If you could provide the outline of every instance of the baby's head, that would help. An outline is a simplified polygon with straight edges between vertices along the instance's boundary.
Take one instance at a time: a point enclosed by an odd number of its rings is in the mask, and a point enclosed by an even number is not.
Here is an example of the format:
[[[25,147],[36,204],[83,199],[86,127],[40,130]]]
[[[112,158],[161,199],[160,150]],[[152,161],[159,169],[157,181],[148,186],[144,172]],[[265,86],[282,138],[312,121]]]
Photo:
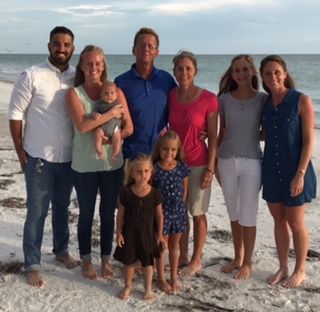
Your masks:
[[[100,95],[100,99],[107,103],[111,104],[112,103],[117,99],[117,87],[115,83],[111,81],[108,80],[104,82],[101,88]]]

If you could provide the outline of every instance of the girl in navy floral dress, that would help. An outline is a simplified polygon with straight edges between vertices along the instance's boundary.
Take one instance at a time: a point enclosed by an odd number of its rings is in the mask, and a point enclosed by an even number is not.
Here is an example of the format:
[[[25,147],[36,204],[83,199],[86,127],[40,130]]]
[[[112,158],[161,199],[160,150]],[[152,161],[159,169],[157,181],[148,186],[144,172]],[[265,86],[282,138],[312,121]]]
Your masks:
[[[189,170],[182,160],[182,146],[178,135],[173,131],[168,131],[158,140],[153,155],[153,160],[155,167],[154,180],[153,182],[154,186],[160,189],[163,199],[163,206],[162,204],[164,219],[163,236],[167,243],[169,251],[170,271],[170,284],[167,283],[164,272],[164,265],[165,261],[163,252],[158,262],[158,280],[160,288],[167,293],[176,293],[179,289],[178,279],[179,247],[181,235],[186,229],[187,223],[187,212],[185,204]]]

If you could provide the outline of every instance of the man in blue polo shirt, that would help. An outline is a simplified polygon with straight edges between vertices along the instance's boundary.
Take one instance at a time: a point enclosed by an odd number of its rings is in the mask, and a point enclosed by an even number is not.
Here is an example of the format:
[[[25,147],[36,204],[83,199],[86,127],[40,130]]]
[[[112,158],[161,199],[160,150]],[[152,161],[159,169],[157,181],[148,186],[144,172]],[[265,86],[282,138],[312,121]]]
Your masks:
[[[141,28],[136,34],[134,38],[134,44],[132,52],[136,59],[136,63],[132,65],[131,69],[116,78],[115,82],[123,91],[127,100],[134,127],[134,134],[124,140],[123,149],[124,158],[128,159],[132,159],[141,154],[151,154],[159,133],[164,130],[167,125],[168,119],[168,107],[167,102],[169,92],[176,84],[171,75],[165,71],[158,69],[154,67],[154,60],[159,54],[159,38],[156,32],[149,28]]]

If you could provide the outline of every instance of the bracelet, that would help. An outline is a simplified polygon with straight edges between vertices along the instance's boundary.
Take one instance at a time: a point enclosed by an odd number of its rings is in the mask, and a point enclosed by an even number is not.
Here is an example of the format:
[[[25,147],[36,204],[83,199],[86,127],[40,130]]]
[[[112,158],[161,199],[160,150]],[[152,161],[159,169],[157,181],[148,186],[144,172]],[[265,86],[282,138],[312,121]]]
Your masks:
[[[307,173],[305,172],[307,171],[301,168],[300,167],[297,171],[303,174]]]
[[[210,168],[205,168],[206,171],[212,174],[214,174],[214,170],[208,169]]]

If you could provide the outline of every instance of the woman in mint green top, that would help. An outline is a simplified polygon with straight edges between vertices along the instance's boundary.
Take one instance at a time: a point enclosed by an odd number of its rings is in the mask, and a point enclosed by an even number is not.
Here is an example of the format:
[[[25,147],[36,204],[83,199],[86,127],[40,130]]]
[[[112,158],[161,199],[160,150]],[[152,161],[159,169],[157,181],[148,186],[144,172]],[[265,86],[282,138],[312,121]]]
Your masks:
[[[119,189],[122,183],[123,167],[123,158],[121,154],[117,159],[112,160],[111,155],[112,150],[110,144],[104,144],[105,152],[103,158],[97,157],[92,137],[93,130],[113,118],[123,118],[121,134],[122,138],[129,136],[134,131],[126,100],[122,91],[118,88],[118,97],[120,105],[116,106],[96,119],[89,118],[95,104],[99,97],[102,84],[106,79],[106,61],[103,49],[90,45],[84,48],[80,55],[79,62],[76,68],[75,87],[69,90],[67,94],[67,102],[74,125],[74,131],[72,165],[74,176],[74,182],[80,211],[78,225],[78,239],[80,255],[82,262],[82,272],[85,278],[97,279],[97,274],[91,260],[91,233],[97,194],[100,193],[100,203],[99,207],[100,221],[101,274],[104,278],[108,278],[113,274],[108,260],[111,253],[114,229],[114,213],[116,206]]]

